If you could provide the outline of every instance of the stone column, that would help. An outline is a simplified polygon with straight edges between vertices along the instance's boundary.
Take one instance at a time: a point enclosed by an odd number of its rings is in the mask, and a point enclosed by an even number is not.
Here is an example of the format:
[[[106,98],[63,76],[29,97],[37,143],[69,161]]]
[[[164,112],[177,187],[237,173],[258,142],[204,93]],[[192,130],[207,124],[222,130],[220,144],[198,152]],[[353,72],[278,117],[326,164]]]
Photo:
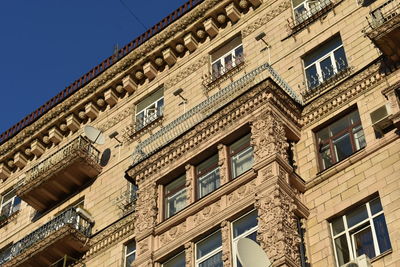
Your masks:
[[[294,171],[288,163],[288,156],[287,152],[288,146],[284,125],[280,118],[271,109],[267,108],[264,112],[255,118],[251,125],[252,134],[252,138],[251,142],[254,150],[254,169],[257,173],[260,184],[257,189],[255,206],[258,212],[258,230],[257,239],[262,247],[270,258],[274,266],[300,266],[298,247],[300,240],[297,229],[294,211],[296,207],[294,203],[295,194],[289,183],[289,173]]]
[[[218,147],[218,162],[220,177],[220,182],[221,186],[229,182],[229,165],[228,148],[227,146],[222,144],[218,144],[217,149]]]

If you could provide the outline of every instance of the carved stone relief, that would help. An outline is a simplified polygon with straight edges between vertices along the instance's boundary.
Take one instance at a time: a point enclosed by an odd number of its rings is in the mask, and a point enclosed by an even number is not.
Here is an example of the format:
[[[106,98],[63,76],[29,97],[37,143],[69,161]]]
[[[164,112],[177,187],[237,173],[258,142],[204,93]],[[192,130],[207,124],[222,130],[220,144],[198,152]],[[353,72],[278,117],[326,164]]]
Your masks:
[[[192,265],[194,255],[193,254],[193,243],[191,242],[189,242],[185,244],[185,260],[186,266],[192,266],[193,264]]]
[[[166,245],[178,238],[185,233],[187,229],[186,224],[186,222],[184,222],[180,224],[171,228],[167,231],[163,233],[159,236],[160,246]]]
[[[153,183],[143,187],[139,186],[137,202],[136,207],[136,226],[135,233],[139,234],[152,229],[155,226],[158,209],[157,208],[157,184]]]
[[[230,255],[231,250],[230,247],[230,243],[229,232],[230,234],[229,227],[229,222],[227,221],[223,221],[221,224],[222,245],[222,256],[223,266],[225,267],[229,267],[231,266]]]

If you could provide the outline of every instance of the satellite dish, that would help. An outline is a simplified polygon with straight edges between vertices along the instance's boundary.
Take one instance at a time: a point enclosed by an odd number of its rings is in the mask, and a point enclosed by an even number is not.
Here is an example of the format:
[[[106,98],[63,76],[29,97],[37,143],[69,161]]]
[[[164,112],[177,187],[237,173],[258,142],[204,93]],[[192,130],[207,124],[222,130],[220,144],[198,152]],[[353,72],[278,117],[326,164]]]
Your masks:
[[[237,256],[240,262],[243,266],[244,267],[268,267],[272,266],[272,265],[268,257],[265,252],[257,243],[252,240],[248,238],[242,238],[238,240],[236,247]]]
[[[101,157],[100,161],[100,165],[103,167],[105,167],[107,165],[109,161],[111,156],[111,152],[110,148],[108,148],[104,150]]]
[[[91,142],[101,145],[105,143],[105,138],[102,132],[98,129],[94,127],[87,125],[84,127],[84,131],[86,136]]]

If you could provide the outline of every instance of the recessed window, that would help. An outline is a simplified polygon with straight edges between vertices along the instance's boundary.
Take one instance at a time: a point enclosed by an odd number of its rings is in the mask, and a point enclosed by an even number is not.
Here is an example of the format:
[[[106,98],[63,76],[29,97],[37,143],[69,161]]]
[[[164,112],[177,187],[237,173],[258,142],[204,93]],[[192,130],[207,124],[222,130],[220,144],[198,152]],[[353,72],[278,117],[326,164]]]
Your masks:
[[[185,253],[183,250],[182,252],[176,255],[168,260],[162,264],[162,267],[185,267]]]
[[[175,214],[186,207],[187,203],[187,198],[186,185],[185,187],[186,181],[186,176],[184,175],[168,184],[164,187],[164,194],[165,200],[164,198],[165,206],[165,218],[168,218]]]
[[[133,262],[134,262],[136,255],[136,243],[135,241],[131,241],[125,245],[124,266],[126,267],[130,267]]]
[[[14,190],[2,195],[1,200],[0,220],[7,218],[17,211],[19,211],[21,204],[21,199],[15,195],[15,191]]]
[[[334,220],[330,223],[331,233],[333,238],[333,242],[337,266],[340,266],[364,254],[366,254],[371,259],[391,249],[391,245],[382,206],[379,198],[376,198],[360,206],[353,209],[344,215]]]
[[[7,245],[7,246],[0,250],[0,265],[1,265],[11,260],[12,254],[12,244]]]
[[[237,243],[240,238],[248,238],[252,240],[257,242],[256,239],[258,226],[257,219],[257,212],[258,211],[254,210],[241,217],[233,222],[232,223],[233,246],[233,255],[234,267],[243,267],[237,258],[236,251],[236,247]]]
[[[357,109],[349,114],[342,117],[316,133],[319,147],[319,154],[322,170],[323,170],[348,157],[357,151],[365,147],[366,144],[364,134],[359,114]]]
[[[164,91],[162,87],[155,92],[138,103],[136,107],[136,118],[135,127],[136,131],[138,131],[157,119],[163,116],[164,104]]]
[[[338,34],[337,36],[328,41],[321,45],[303,58],[307,83],[309,89],[315,88],[326,81],[332,78],[337,74],[347,69],[348,65],[346,57],[341,38]]]
[[[196,244],[196,258],[195,267],[208,267],[210,266],[215,267],[223,267],[222,258],[222,241],[221,232],[217,231],[201,241]]]
[[[218,163],[218,155],[214,155],[214,156],[205,161],[196,167],[197,187],[197,194],[198,198],[201,198],[212,192],[217,189],[220,185],[220,179]]]
[[[251,134],[248,134],[240,139],[234,143],[229,147],[229,151],[231,164],[231,172],[232,178],[236,178],[245,172],[251,169],[253,165],[253,150],[250,144],[250,140]]]
[[[330,5],[331,1],[329,0],[305,0],[307,1],[301,0],[292,0],[293,9],[295,22],[297,24],[301,23],[306,20],[312,17],[313,15],[322,10],[326,7]]]
[[[242,43],[241,36],[238,36],[213,53],[212,53],[211,57],[212,65],[212,76],[214,80],[220,77],[242,63],[244,61],[243,52],[243,47]]]

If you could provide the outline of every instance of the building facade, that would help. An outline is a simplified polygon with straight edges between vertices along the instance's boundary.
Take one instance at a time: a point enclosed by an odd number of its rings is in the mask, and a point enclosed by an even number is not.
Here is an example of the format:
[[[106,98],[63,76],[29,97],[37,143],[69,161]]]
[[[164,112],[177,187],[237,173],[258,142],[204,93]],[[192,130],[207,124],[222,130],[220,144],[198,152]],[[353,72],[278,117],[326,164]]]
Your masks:
[[[0,136],[0,266],[154,266],[158,267],[203,266],[241,266],[236,254],[236,242],[244,236],[259,242],[275,266],[344,266],[351,262],[358,262],[359,266],[400,266],[400,64],[400,3],[394,0],[191,0],[89,72]]]

